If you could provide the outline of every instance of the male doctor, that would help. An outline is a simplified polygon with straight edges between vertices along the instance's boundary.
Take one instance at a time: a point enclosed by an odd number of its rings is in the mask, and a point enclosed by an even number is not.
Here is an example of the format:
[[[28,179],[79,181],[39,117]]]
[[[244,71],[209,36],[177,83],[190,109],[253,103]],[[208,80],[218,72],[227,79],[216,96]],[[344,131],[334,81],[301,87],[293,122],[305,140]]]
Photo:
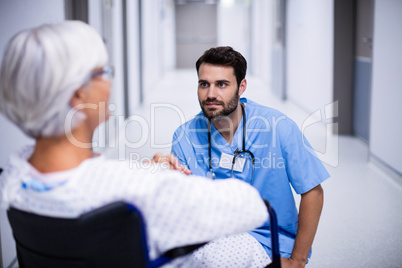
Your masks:
[[[248,99],[239,97],[245,92],[247,85],[246,77],[247,62],[241,54],[229,47],[217,47],[206,50],[196,63],[198,78],[198,98],[202,110],[196,117],[182,125],[175,132],[173,138],[172,152],[180,162],[191,170],[192,174],[206,176],[212,179],[222,179],[233,177],[249,183],[259,190],[262,198],[269,200],[278,215],[280,252],[283,267],[304,267],[311,254],[311,248],[317,228],[323,204],[323,190],[320,184],[330,176],[319,159],[306,148],[309,144],[295,123],[284,114],[274,109],[262,106]],[[248,234],[257,240],[271,258],[269,221],[262,226]],[[301,195],[301,200],[298,214],[291,188]]]

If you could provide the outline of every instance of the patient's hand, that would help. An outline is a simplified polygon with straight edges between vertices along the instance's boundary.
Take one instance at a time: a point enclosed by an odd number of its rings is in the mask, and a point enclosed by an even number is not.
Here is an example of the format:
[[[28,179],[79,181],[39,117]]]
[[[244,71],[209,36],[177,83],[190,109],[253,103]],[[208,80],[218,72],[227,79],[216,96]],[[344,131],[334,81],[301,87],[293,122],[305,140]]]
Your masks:
[[[172,154],[166,155],[166,156],[159,152],[155,154],[152,160],[152,162],[157,163],[166,163],[168,164],[170,169],[177,170],[181,171],[182,172],[187,175],[191,175],[191,171],[185,166],[181,164],[180,163],[178,159]]]

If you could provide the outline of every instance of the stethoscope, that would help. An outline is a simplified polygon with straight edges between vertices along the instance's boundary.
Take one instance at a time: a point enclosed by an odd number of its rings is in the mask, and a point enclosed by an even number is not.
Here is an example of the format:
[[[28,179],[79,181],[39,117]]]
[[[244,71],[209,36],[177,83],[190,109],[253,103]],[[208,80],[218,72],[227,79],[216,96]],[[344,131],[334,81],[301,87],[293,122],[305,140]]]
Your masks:
[[[251,156],[252,166],[252,172],[251,185],[253,184],[254,172],[254,165],[255,159],[253,153],[250,151],[245,149],[245,145],[246,125],[246,114],[243,105],[240,105],[242,109],[243,117],[243,134],[242,147],[242,151],[237,148],[236,148],[232,162],[231,171],[231,177],[233,177],[233,171],[235,162],[237,158],[240,154],[248,154]],[[209,160],[209,170],[207,174],[208,178],[215,179],[216,176],[212,169],[211,147],[211,121],[209,118],[208,123],[208,140],[209,148],[208,146]]]

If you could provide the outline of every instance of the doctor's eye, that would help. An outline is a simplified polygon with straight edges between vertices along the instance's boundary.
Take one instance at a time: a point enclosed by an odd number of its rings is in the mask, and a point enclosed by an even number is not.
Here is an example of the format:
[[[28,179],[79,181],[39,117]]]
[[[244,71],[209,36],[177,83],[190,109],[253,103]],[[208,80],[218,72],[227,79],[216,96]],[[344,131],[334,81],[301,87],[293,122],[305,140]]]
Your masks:
[[[223,82],[221,82],[217,85],[222,88],[223,88],[227,86],[227,84]]]
[[[208,87],[208,83],[202,82],[200,84],[199,82],[199,87],[206,88],[204,87]]]

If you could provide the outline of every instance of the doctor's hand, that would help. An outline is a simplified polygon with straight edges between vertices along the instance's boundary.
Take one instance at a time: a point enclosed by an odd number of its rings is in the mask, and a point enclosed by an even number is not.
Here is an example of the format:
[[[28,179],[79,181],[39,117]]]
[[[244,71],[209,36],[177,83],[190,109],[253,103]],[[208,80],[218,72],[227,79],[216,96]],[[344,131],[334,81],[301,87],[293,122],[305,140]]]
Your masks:
[[[154,156],[151,162],[156,163],[166,163],[170,169],[175,170],[181,171],[183,173],[187,175],[191,175],[191,171],[185,166],[181,164],[180,163],[178,159],[172,154],[166,155],[166,156],[161,153],[162,152],[157,152]]]
[[[281,264],[282,268],[303,268],[305,267],[305,263],[303,262],[301,262],[292,258],[281,258]]]

